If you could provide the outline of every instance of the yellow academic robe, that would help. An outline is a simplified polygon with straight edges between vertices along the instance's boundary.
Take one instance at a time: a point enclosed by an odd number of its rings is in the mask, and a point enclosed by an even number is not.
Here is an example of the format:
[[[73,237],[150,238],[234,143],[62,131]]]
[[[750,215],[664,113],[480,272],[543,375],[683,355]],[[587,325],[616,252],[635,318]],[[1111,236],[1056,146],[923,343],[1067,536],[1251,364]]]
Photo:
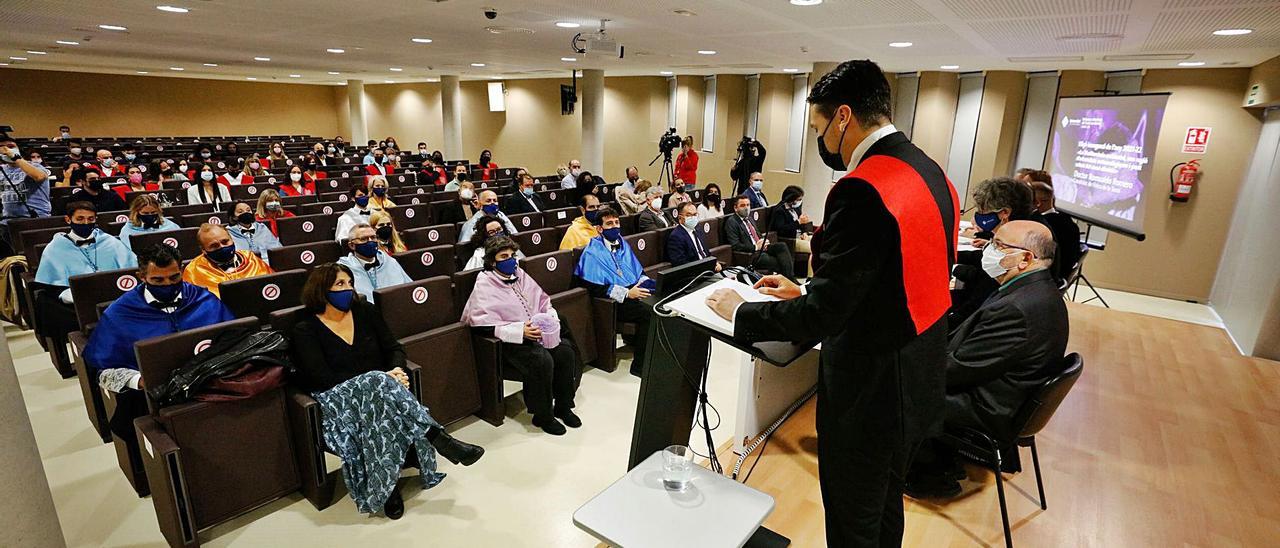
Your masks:
[[[569,226],[563,238],[559,248],[561,250],[580,248],[586,246],[591,239],[599,235],[595,227],[588,222],[585,217],[580,216],[573,221]]]
[[[273,273],[271,267],[254,253],[247,250],[236,250],[241,263],[237,269],[230,271],[225,271],[210,262],[206,256],[202,254],[194,259],[183,270],[183,281],[205,288],[220,298],[219,289],[219,284],[224,281],[243,279]]]

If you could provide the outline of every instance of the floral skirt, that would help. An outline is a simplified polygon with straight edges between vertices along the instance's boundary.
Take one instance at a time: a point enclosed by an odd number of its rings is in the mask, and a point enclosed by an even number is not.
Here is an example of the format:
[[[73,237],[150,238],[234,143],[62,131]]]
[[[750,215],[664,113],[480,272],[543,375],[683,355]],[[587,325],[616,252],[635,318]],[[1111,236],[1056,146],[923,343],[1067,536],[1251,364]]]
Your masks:
[[[323,438],[327,448],[341,458],[345,484],[359,511],[363,513],[380,513],[387,498],[395,487],[410,444],[416,449],[424,490],[440,483],[446,475],[436,471],[436,452],[425,436],[431,427],[442,428],[410,391],[385,372],[374,371],[361,374],[313,396],[321,407],[323,419]]]

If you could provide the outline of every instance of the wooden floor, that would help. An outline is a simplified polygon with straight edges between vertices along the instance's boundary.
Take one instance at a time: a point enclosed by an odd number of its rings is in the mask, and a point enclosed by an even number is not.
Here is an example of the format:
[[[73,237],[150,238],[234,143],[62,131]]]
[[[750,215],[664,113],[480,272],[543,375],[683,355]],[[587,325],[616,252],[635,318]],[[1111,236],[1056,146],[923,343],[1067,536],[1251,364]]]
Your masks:
[[[1023,448],[1025,472],[1005,478],[1015,546],[1171,547],[1280,546],[1280,363],[1242,357],[1221,329],[1080,305],[1070,305],[1071,330],[1069,349],[1084,356],[1085,372],[1045,430],[1037,438],[1049,510],[1039,510],[1028,450]],[[821,499],[818,491],[814,411],[812,399],[775,434],[748,484],[774,495],[778,506],[764,525],[789,537],[797,548],[824,545]],[[907,498],[905,546],[1003,546],[1003,541],[993,475],[971,466],[962,496],[948,501],[922,502]]]

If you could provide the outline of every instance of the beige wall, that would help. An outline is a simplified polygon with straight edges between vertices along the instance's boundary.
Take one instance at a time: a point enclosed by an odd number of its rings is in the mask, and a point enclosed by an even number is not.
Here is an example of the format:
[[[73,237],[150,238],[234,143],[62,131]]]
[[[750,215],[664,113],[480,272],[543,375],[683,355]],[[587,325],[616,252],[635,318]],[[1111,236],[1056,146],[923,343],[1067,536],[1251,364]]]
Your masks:
[[[957,106],[959,85],[957,74],[948,72],[921,71],[912,136],[912,141],[945,170],[947,166],[947,162]]]
[[[303,134],[328,137],[338,133],[338,117],[333,108],[338,87],[310,85],[78,73],[0,68],[0,95],[6,98],[3,107],[4,123],[15,127],[18,136],[52,137],[61,123],[70,125],[77,136],[133,136]]]
[[[1252,107],[1266,107],[1280,105],[1280,55],[1254,67],[1250,71],[1248,84],[1242,104]],[[1256,92],[1253,87],[1257,87]]]
[[[989,71],[985,73],[982,101],[976,135],[968,188],[970,196],[978,182],[996,176],[1007,176],[1015,169],[1012,164],[1016,153],[1026,95],[1027,82],[1025,73],[1012,71]]]
[[[369,139],[383,140],[388,136],[394,136],[399,146],[404,150],[415,152],[417,142],[426,142],[430,150],[443,150],[443,132],[441,88],[439,83],[385,84],[366,84],[364,88],[365,96],[365,117]],[[344,103],[340,111],[345,117],[347,110],[344,93]],[[478,156],[478,152],[473,155],[468,148],[468,156]]]

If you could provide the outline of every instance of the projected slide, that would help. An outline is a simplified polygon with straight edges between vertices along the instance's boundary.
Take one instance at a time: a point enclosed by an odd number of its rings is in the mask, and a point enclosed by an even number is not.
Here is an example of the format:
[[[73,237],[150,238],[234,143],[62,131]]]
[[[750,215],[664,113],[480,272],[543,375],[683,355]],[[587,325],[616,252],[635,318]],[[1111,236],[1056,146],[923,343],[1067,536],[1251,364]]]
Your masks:
[[[1067,97],[1059,99],[1056,122],[1053,129],[1048,169],[1052,175],[1057,209],[1105,228],[1143,240],[1144,190],[1152,184],[1153,160],[1163,115],[1168,98],[1167,94],[1081,97]]]

